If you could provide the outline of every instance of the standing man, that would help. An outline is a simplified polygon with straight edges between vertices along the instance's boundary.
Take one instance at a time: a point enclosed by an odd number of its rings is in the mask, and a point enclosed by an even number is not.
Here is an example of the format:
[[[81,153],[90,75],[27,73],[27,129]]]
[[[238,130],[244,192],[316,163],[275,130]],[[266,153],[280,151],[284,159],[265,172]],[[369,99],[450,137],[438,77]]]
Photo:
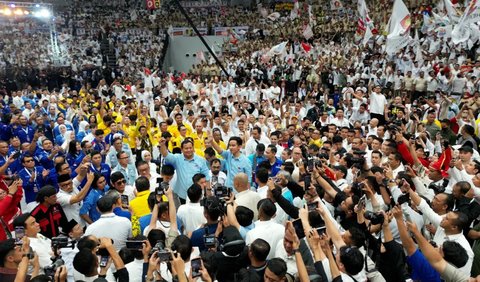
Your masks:
[[[194,144],[193,140],[189,139],[184,140],[181,144],[182,154],[171,154],[165,144],[166,139],[162,137],[159,142],[160,152],[167,162],[175,166],[177,174],[177,181],[174,190],[175,194],[180,198],[180,204],[186,204],[187,189],[194,183],[192,179],[195,174],[200,173],[206,176],[207,183],[207,187],[210,187],[210,182],[209,169],[206,164],[204,159],[194,154]],[[207,138],[213,138],[211,135]]]
[[[35,201],[39,203],[37,207],[32,211],[31,215],[35,218],[39,225],[42,233],[45,237],[50,238],[56,237],[60,234],[59,227],[65,230],[68,226],[68,221],[66,216],[61,205],[57,201],[57,193],[56,189],[52,186],[46,186],[39,190]]]

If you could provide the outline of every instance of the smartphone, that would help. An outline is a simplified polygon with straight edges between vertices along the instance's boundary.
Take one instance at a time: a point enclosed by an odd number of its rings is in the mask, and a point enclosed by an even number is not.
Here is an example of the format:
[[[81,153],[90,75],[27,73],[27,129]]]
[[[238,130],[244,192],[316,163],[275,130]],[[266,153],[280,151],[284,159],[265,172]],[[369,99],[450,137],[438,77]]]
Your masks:
[[[22,245],[23,243],[23,237],[25,237],[25,228],[23,226],[19,227],[17,227],[19,226],[15,227],[15,241],[17,245]]]
[[[102,256],[101,259],[99,266],[102,267],[106,267],[108,262],[109,257],[107,256]]]
[[[322,226],[324,227],[320,227],[316,228],[318,235],[321,236],[326,233],[326,226]]]
[[[121,195],[121,201],[123,206],[128,206],[129,201],[128,200],[128,196],[126,195]]]
[[[21,155],[21,151],[17,151],[19,152],[14,153],[12,157],[14,158],[12,159],[16,159],[20,157]]]
[[[365,196],[362,196],[359,201],[358,204],[358,210],[363,210],[365,207]]]
[[[293,224],[297,237],[300,239],[301,239],[305,237],[304,228],[301,220],[299,218],[295,220],[294,219]]]
[[[127,240],[126,243],[126,248],[128,249],[135,250],[139,250],[143,249],[143,241],[133,240]]]
[[[318,201],[313,202],[308,204],[307,203],[308,211],[315,211],[318,207]]]
[[[311,157],[308,161],[308,171],[311,172],[313,171],[314,165],[314,159],[312,158]]]
[[[163,252],[158,252],[156,253],[156,257],[160,258],[160,262],[165,262],[174,260],[173,259],[172,254],[170,252],[166,251],[161,251]]]
[[[37,133],[43,133],[43,129],[41,128],[37,128]]]
[[[197,258],[192,260],[191,259],[192,274],[192,278],[200,277],[201,275],[200,271],[201,269],[201,258]]]
[[[304,184],[305,190],[308,190],[310,188],[311,184],[311,177],[310,175],[306,175],[304,178]]]

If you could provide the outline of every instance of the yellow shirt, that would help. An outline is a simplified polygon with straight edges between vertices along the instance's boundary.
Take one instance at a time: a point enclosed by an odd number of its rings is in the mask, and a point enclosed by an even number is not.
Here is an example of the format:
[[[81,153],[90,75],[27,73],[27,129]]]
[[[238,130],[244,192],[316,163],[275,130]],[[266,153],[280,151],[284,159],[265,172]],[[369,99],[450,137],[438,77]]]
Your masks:
[[[109,127],[107,127],[100,115],[101,114],[97,114],[96,119],[97,119],[98,129],[100,129],[104,131],[104,135],[106,136],[107,135],[110,133],[111,133],[111,131]]]
[[[132,200],[129,204],[132,208],[134,213],[136,217],[141,217],[150,213],[151,212],[148,206],[148,202],[147,201],[150,194],[150,190],[146,190],[138,193],[136,198]]]
[[[180,136],[180,132],[178,130],[178,126],[176,125],[172,125],[168,127],[167,130],[169,132],[173,135],[172,136],[176,138]],[[192,129],[188,124],[184,123],[183,125],[186,127],[187,131],[186,135],[189,136],[192,134]]]
[[[205,142],[204,142],[207,135],[205,132],[202,132],[202,136],[199,137],[196,132],[193,133],[189,136],[192,137],[194,141],[194,148],[197,149],[204,150],[205,148]]]
[[[310,140],[309,145],[314,144],[318,146],[318,148],[321,148],[323,144],[323,142],[321,138],[316,140],[312,139]]]
[[[181,145],[183,141],[187,136],[188,138],[188,134],[185,138],[181,136],[178,137],[174,139],[172,137],[172,141],[169,145],[169,148],[171,152],[174,148],[181,148]]]
[[[135,142],[136,140],[137,133],[136,126],[131,125],[129,126],[124,125],[123,128],[124,135],[123,142],[128,143],[130,147],[131,148],[135,148],[136,144]]]

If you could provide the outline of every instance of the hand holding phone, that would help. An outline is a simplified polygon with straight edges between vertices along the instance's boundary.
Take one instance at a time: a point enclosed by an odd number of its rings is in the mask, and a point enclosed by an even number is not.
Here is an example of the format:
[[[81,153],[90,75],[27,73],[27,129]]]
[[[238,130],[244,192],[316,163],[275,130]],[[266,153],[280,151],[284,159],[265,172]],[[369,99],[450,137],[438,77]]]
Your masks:
[[[202,263],[201,258],[198,258],[191,260],[192,274],[192,278],[200,277],[202,275],[200,271],[202,268]]]
[[[25,228],[22,226],[18,226],[16,227],[15,228],[15,241],[16,245],[23,245],[23,239],[25,236]]]

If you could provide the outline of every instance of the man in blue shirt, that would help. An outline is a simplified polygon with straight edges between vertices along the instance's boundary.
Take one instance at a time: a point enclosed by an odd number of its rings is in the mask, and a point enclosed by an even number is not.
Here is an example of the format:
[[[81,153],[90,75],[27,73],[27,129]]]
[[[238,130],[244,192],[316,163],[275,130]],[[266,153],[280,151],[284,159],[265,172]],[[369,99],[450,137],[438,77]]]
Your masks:
[[[265,153],[265,157],[271,166],[271,171],[270,176],[275,177],[280,170],[281,170],[281,166],[283,162],[277,158],[276,159],[277,148],[273,145],[269,145],[266,149]]]
[[[252,164],[246,156],[241,153],[240,149],[243,142],[241,138],[235,136],[230,138],[228,145],[229,150],[223,150],[219,145],[214,142],[211,143],[213,147],[226,161],[228,169],[227,178],[225,185],[226,187],[230,187],[237,193],[233,187],[233,180],[235,175],[239,173],[245,173],[248,177],[248,183],[251,183],[252,179]],[[213,138],[210,132],[208,134],[208,139]]]
[[[114,168],[113,168],[111,172],[113,173],[117,171],[118,171],[122,172],[125,177],[126,183],[127,185],[134,186],[135,184],[136,179],[138,178],[138,174],[137,170],[135,166],[129,163],[129,156],[125,151],[121,151],[118,155],[118,160],[119,164]]]
[[[44,115],[46,116],[39,116],[35,118],[35,122],[37,123],[37,128],[36,126],[35,130],[43,133],[46,138],[52,141],[54,141],[53,132],[53,128],[54,124],[53,121],[48,118],[48,116]],[[46,124],[45,121],[48,121]]]
[[[100,129],[98,129],[94,132],[95,136],[95,140],[93,140],[92,145],[93,145],[93,149],[99,152],[102,156],[102,162],[105,162],[105,157],[107,153],[107,144],[103,141],[104,139],[104,131]]]
[[[258,164],[259,163],[266,160],[264,153],[265,153],[265,145],[261,143],[258,143],[256,147],[256,151],[255,153],[248,156],[248,158],[252,165],[252,172],[256,171]]]
[[[91,156],[89,154],[91,153],[93,146],[89,141],[82,141],[81,143],[81,147],[82,149],[80,153],[76,159],[75,158],[74,164],[72,168],[72,170],[75,170],[80,164],[88,162],[91,160]]]
[[[51,140],[44,138],[42,141],[42,147],[44,148],[38,148],[36,149],[34,157],[38,164],[39,164],[45,168],[51,170],[49,169],[54,169],[54,159],[58,154],[62,154],[60,151],[65,149],[59,149],[62,147],[57,146],[53,149],[53,144]]]
[[[18,176],[19,175],[23,182],[22,186],[25,192],[25,199],[29,210],[32,210],[37,204],[35,201],[35,199],[39,190],[48,184],[50,184],[49,171],[44,169],[42,166],[35,166],[35,162],[32,156],[27,154],[20,159],[24,168],[18,172]]]
[[[94,179],[91,186],[92,188],[84,200],[82,206],[80,210],[80,216],[89,224],[91,224],[100,218],[101,214],[97,209],[97,202],[101,197],[105,196],[105,193],[108,188],[105,178],[102,174],[98,172],[94,174]]]
[[[180,199],[181,205],[186,203],[187,190],[193,183],[193,176],[198,173],[205,175],[207,183],[206,187],[210,187],[209,169],[206,164],[204,159],[194,154],[194,144],[192,138],[187,138],[181,143],[182,154],[171,154],[168,150],[166,144],[165,146],[166,139],[162,137],[159,142],[160,152],[167,162],[175,166],[177,175],[177,181],[173,191],[177,194]]]
[[[205,226],[198,229],[187,235],[191,238],[192,246],[198,246],[200,251],[201,252],[209,250],[205,246],[203,236],[206,234],[205,229],[208,229],[208,234],[215,234],[217,230],[218,224],[222,224],[218,220],[220,216],[221,212],[223,208],[220,203],[219,199],[213,196],[207,197],[207,204],[204,208],[204,213],[207,223]]]
[[[103,175],[105,176],[107,183],[110,183],[110,179],[111,171],[110,167],[106,164],[102,162],[102,157],[100,152],[95,150],[94,149],[91,153],[91,161],[90,170],[94,173],[99,172]]]
[[[18,126],[14,126],[13,135],[18,137],[19,138],[21,143],[25,143],[25,142],[29,143],[32,142],[35,133],[33,129],[30,125],[27,124],[27,118],[24,116],[20,116],[18,120],[20,125]]]

